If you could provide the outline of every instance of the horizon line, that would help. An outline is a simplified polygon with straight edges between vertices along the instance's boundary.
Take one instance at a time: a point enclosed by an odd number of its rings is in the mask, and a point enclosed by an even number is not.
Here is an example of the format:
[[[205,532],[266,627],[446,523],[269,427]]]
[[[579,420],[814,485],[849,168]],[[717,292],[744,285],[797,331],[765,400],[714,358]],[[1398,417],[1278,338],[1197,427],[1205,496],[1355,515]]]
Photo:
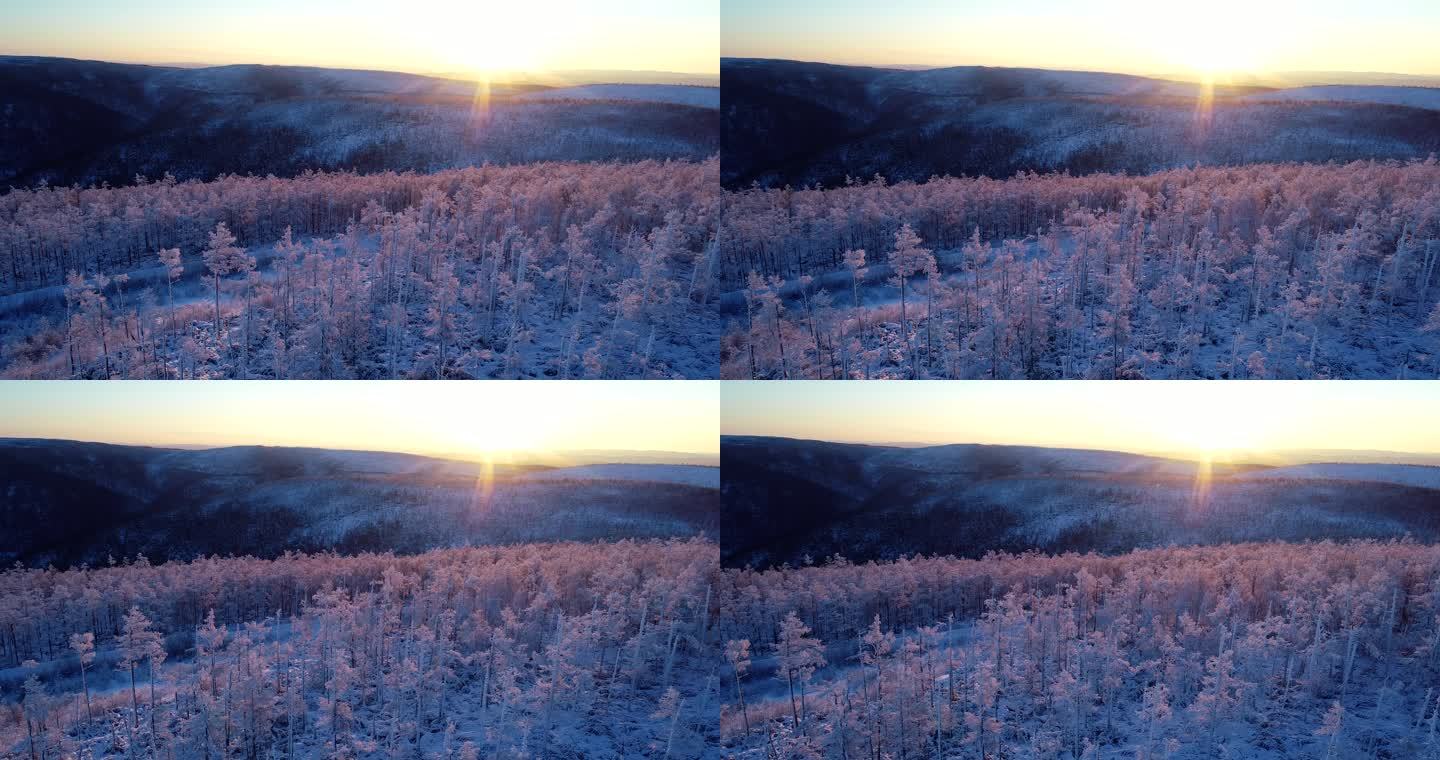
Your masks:
[[[221,62],[93,58],[47,54],[0,52],[0,58],[26,58],[60,60],[121,65],[134,65],[161,68],[196,70],[234,66],[263,66],[406,74],[433,78],[469,81],[460,76],[462,72],[453,70],[385,68],[368,68],[342,64],[288,63],[269,63],[239,60],[221,63]],[[597,72],[663,75],[719,78],[718,62],[715,71],[680,71],[669,69],[645,69],[596,67],[592,68],[550,68],[497,70],[491,74],[542,76],[546,74]],[[464,76],[483,76],[484,72],[463,72]],[[634,82],[617,82],[629,84]]]
[[[991,446],[1113,453],[1197,462],[1219,459],[1235,462],[1246,455],[1259,456],[1266,454],[1296,454],[1308,452],[1327,452],[1353,454],[1394,455],[1409,457],[1432,457],[1440,460],[1440,451],[1412,451],[1373,449],[1336,449],[1332,448],[1300,449],[1237,449],[1214,452],[1215,456],[1207,457],[1199,452],[1185,452],[1173,449],[1133,449],[1077,446],[1055,444],[986,442],[977,440],[940,442],[907,441],[848,440],[767,434],[721,432],[722,444],[725,438],[763,438],[807,442],[894,448],[936,448],[950,446]],[[1307,464],[1340,463],[1316,460]],[[1435,464],[1414,466],[1440,466],[1440,461]],[[1404,462],[1389,462],[1401,465],[1409,464]]]
[[[610,449],[578,448],[538,449],[499,449],[489,452],[489,457],[437,450],[432,452],[398,449],[359,448],[268,443],[191,443],[175,442],[169,443],[79,439],[0,434],[0,443],[9,442],[73,443],[171,450],[215,450],[231,448],[268,448],[361,453],[395,454],[452,461],[479,462],[500,457],[515,459],[525,456],[540,457],[548,455],[592,453],[601,454],[660,454],[700,458],[718,458],[718,450],[711,452],[659,449]]]
[[[767,61],[877,69],[889,71],[929,71],[958,68],[1004,69],[1117,75],[1181,82],[1203,82],[1207,75],[1202,72],[1186,72],[1181,70],[1140,72],[1098,68],[1081,68],[1062,66],[1004,65],[975,63],[874,63],[768,56],[721,54],[720,59],[722,64],[727,61]],[[1440,72],[1421,74],[1394,71],[1335,69],[1278,69],[1252,72],[1226,72],[1208,75],[1213,79],[1231,80],[1241,76],[1257,80],[1280,75],[1325,74],[1366,75],[1440,80]],[[1440,82],[1435,85],[1373,85],[1378,86],[1410,86],[1432,88],[1440,88]]]

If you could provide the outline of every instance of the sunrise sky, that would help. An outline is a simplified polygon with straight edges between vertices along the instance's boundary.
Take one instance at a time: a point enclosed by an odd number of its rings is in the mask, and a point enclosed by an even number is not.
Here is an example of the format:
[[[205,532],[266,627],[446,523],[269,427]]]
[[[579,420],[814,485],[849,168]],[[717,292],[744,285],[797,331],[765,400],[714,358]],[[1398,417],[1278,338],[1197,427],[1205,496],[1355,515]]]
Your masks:
[[[1430,0],[1211,0],[1204,2],[1153,2],[1149,0],[955,0],[721,0],[723,18],[721,48],[722,56],[778,58],[870,65],[988,65],[1089,70],[1158,75],[1296,71],[1382,72],[1421,75],[1440,75],[1440,4]]]
[[[665,451],[713,455],[718,452],[719,382],[607,381],[544,382],[504,381],[473,383],[302,381],[268,382],[9,382],[0,383],[0,437],[33,437],[148,445],[249,445],[306,446],[483,458],[497,454],[586,450]]]
[[[432,73],[590,69],[662,71],[711,74],[718,71],[719,0],[308,0],[124,1],[118,0],[0,0],[0,54],[42,55],[141,63],[257,63],[325,66]]]
[[[1032,445],[1189,455],[1201,457],[1309,449],[1365,450],[1440,454],[1440,384],[1429,382],[1244,382],[1155,381],[1143,383],[1080,381],[1014,382],[917,381],[899,383],[882,381],[796,382],[725,382],[721,390],[723,435],[765,435],[861,443],[984,443]]]

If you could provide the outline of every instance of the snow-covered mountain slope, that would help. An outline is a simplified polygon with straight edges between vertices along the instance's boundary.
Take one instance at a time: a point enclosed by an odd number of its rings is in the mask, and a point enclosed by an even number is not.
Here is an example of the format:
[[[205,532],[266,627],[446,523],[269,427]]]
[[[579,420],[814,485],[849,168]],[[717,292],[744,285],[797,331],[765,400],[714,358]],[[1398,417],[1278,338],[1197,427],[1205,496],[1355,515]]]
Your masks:
[[[590,84],[541,90],[518,96],[526,100],[613,100],[658,102],[718,109],[720,104],[720,89],[716,87],[652,84]]]
[[[530,480],[615,480],[677,483],[714,489],[719,489],[721,477],[719,468],[693,465],[639,464],[595,464],[581,466],[557,468],[530,473],[523,477]]]
[[[981,67],[909,70],[777,60],[726,58],[720,63],[725,106],[721,113],[726,152],[721,181],[728,187],[844,186],[847,178],[883,177],[892,182],[950,176],[1005,178],[1024,172],[1116,173],[1145,174],[1182,167],[1379,159],[1423,159],[1440,146],[1440,121],[1424,88],[1307,88],[1291,90],[1292,96],[1259,97],[1272,89],[1256,85],[1216,85],[1212,90],[1196,83],[1112,73]],[[1199,104],[1205,105],[1205,119],[1196,121]]]
[[[990,551],[1113,552],[1174,544],[1210,544],[1242,541],[1396,537],[1409,534],[1427,540],[1440,540],[1440,489],[1430,484],[1436,468],[1372,465],[1323,465],[1261,469],[1253,465],[1216,463],[1204,468],[1195,462],[1115,452],[966,444],[925,447],[876,446],[774,438],[722,436],[722,555],[727,566],[797,564],[839,553],[853,560],[888,559],[915,553],[979,557]]]
[[[1013,474],[1088,473],[1178,475],[1186,476],[1195,474],[1197,462],[1114,451],[974,444],[951,444],[936,446],[893,448],[873,460],[887,465],[949,473],[974,472],[979,474],[996,467],[1002,467]]]
[[[385,71],[336,69],[313,67],[240,64],[186,69],[163,69],[148,79],[147,88],[155,97],[165,97],[169,88],[176,88],[220,94],[280,94],[288,97],[336,95],[392,95],[473,96],[477,85],[463,80]],[[492,94],[510,92],[510,87],[492,87]]]
[[[479,464],[438,459],[405,453],[260,446],[236,446],[176,451],[155,460],[154,467],[158,470],[173,468],[229,475],[264,474],[281,462],[291,466],[290,472],[307,476],[332,475],[393,475],[431,472],[444,468],[458,467],[478,473]]]
[[[210,179],[220,174],[295,176],[308,170],[427,171],[485,164],[511,164],[541,161],[616,161],[706,157],[718,151],[718,124],[714,112],[676,105],[690,99],[719,98],[714,88],[655,85],[600,85],[600,91],[577,87],[571,96],[525,99],[524,94],[552,89],[533,83],[488,85],[482,114],[477,112],[475,81],[392,72],[246,64],[196,68],[133,65],[53,58],[0,56],[0,177],[0,185],[129,184],[135,176]]]
[[[64,565],[143,553],[155,561],[215,554],[274,556],[285,551],[417,551],[454,545],[712,535],[718,531],[718,497],[714,484],[692,485],[686,476],[617,479],[613,477],[528,478],[532,465],[483,466],[470,462],[379,452],[251,446],[182,450],[74,442],[0,439],[0,562]],[[665,466],[635,465],[635,473]]]
[[[1290,480],[1294,479],[1315,480],[1351,481],[1387,483],[1433,489],[1440,489],[1440,467],[1397,464],[1337,463],[1315,463],[1273,468],[1247,473],[1239,477],[1256,480]]]
[[[1440,110],[1440,87],[1385,86],[1371,85],[1325,85],[1284,89],[1245,96],[1244,100],[1255,101],[1329,102],[1353,102],[1403,106],[1433,110]]]
[[[937,95],[984,97],[1102,96],[1107,97],[1153,97],[1157,96],[1194,97],[1200,93],[1201,84],[1119,73],[974,66],[961,66],[913,71],[895,71],[877,79],[873,87],[878,94],[891,87]]]

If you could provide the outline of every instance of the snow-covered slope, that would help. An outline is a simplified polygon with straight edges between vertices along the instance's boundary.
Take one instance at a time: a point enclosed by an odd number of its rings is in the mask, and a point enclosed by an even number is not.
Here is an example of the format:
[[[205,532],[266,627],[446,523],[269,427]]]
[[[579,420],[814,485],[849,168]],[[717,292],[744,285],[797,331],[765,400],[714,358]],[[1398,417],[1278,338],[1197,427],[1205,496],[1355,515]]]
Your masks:
[[[14,562],[66,565],[142,553],[157,561],[214,554],[274,556],[286,551],[415,551],[462,544],[499,544],[539,540],[586,540],[714,535],[718,527],[719,493],[680,486],[691,481],[717,488],[718,468],[653,465],[585,466],[550,477],[526,478],[526,465],[500,465],[491,470],[472,462],[379,452],[252,446],[199,450],[180,450],[62,441],[0,441],[0,566]]]
[[[236,475],[264,473],[283,463],[290,474],[307,476],[380,474],[393,475],[434,471],[443,465],[462,463],[403,453],[257,446],[236,446],[207,449],[176,451],[157,460],[153,466],[158,469],[177,467],[190,471]],[[478,465],[469,465],[478,471]]]
[[[875,457],[870,464],[874,466],[891,467],[897,466],[945,474],[969,473],[989,477],[995,472],[1003,472],[1006,476],[1054,473],[1101,473],[1114,474],[1193,475],[1198,464],[1191,461],[1114,451],[976,444],[953,444],[913,448],[894,448]]]
[[[1356,85],[1325,85],[1285,89],[1246,96],[1244,100],[1317,102],[1332,101],[1356,102],[1406,106],[1440,111],[1440,87],[1382,86]]]
[[[526,478],[540,480],[626,480],[677,483],[715,489],[720,487],[720,468],[695,465],[637,464],[596,464],[546,470],[530,474]]]
[[[718,109],[720,102],[720,91],[718,87],[652,84],[591,84],[543,90],[523,95],[521,99],[542,100],[624,100],[668,103]]]
[[[922,181],[934,176],[1011,177],[1024,171],[1143,174],[1182,166],[1333,161],[1423,159],[1433,151],[1433,120],[1386,103],[1434,108],[1434,92],[1424,87],[1389,87],[1380,85],[1304,86],[1258,94],[1262,85],[1219,83],[1211,89],[1198,83],[1120,74],[989,67],[959,67],[918,71],[786,61],[722,58],[726,106],[721,115],[726,142],[722,181],[727,187],[843,186],[845,179],[880,175],[891,181]],[[1209,111],[1205,140],[1194,140],[1196,102],[1201,95],[1213,96],[1218,106]]]
[[[1289,466],[1256,471],[1240,476],[1249,479],[1299,479],[1379,482],[1435,489],[1440,489],[1440,467],[1392,464],[1322,463]]]
[[[473,94],[476,85],[462,80],[386,71],[334,69],[313,67],[241,64],[191,69],[159,69],[150,79],[147,85],[152,93],[163,92],[168,86],[223,94],[263,94],[278,90],[277,94],[289,97],[350,94],[378,94],[389,95],[418,94],[463,96]]]
[[[1172,96],[1193,96],[1199,92],[1200,84],[1117,73],[995,67],[963,66],[919,71],[899,71],[878,79],[875,84],[876,91],[896,86],[929,94],[981,96],[1002,94],[1006,97],[1092,96],[1118,97],[1167,95]]]
[[[856,562],[920,553],[978,557],[988,551],[1119,552],[1150,546],[1272,540],[1297,541],[1348,538],[1390,538],[1409,534],[1423,541],[1440,540],[1440,527],[1431,517],[1440,513],[1440,468],[1408,465],[1330,464],[1265,468],[1254,465],[1217,463],[1204,471],[1193,462],[1117,452],[965,444],[918,448],[727,436],[721,442],[723,466],[722,561],[728,566],[771,566],[840,554]]]
[[[623,161],[709,156],[718,149],[718,125],[709,110],[676,108],[672,103],[698,100],[714,109],[718,103],[717,88],[655,85],[608,85],[561,88],[535,100],[516,100],[516,96],[547,87],[537,82],[493,82],[487,87],[489,128],[475,133],[473,115],[477,85],[473,78],[438,77],[394,72],[248,64],[195,68],[161,67],[49,58],[0,57],[0,134],[0,187],[34,185],[44,180],[54,185],[129,184],[135,175],[209,179],[222,174],[291,177],[313,169],[346,169],[367,173],[545,161]]]

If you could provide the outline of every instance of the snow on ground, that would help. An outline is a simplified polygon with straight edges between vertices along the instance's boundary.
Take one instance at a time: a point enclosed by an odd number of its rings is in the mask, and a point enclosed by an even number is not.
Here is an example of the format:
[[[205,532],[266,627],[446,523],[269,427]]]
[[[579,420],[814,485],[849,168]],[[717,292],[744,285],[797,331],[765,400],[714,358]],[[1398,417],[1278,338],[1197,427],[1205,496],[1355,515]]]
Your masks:
[[[1394,464],[1322,463],[1314,463],[1254,471],[1237,477],[1260,480],[1271,479],[1305,479],[1367,481],[1405,485],[1427,488],[1440,489],[1440,467]]]
[[[0,296],[0,320],[9,320],[57,309],[63,309],[65,288],[60,284]],[[182,259],[183,273],[173,284],[174,305],[178,307],[203,301],[208,303],[212,295],[211,286],[203,259],[197,256]],[[127,294],[136,297],[148,288],[156,292],[156,308],[168,308],[166,274],[165,267],[148,265],[121,272],[110,272],[111,276],[124,273],[129,279],[124,287]],[[256,269],[264,281],[273,282],[279,277],[273,263],[277,255],[276,242],[246,248],[246,253],[256,260]],[[373,251],[379,244],[379,235],[369,234],[361,237],[361,247],[367,251]],[[316,240],[328,239],[332,236],[317,235],[297,237],[295,241],[313,245]],[[343,258],[348,254],[343,249],[332,252],[336,258]]]
[[[974,467],[987,467],[988,458],[1001,456],[1027,473],[1056,472],[1128,474],[1147,473],[1169,475],[1193,475],[1196,466],[1194,462],[1175,460],[1117,451],[983,445],[979,444],[955,444],[928,447],[899,449],[886,453],[879,458],[880,463],[892,466],[898,462],[907,468],[948,474]]]
[[[668,103],[718,109],[720,104],[720,91],[718,87],[681,85],[643,84],[592,84],[550,89],[522,95],[517,99],[542,100],[624,100]]]
[[[433,466],[436,460],[416,455],[387,452],[330,450],[309,450],[310,455],[299,461],[318,472],[329,469],[358,473],[401,474],[420,472]],[[288,458],[295,453],[294,449],[257,446],[235,446],[193,451],[179,451],[166,457],[167,461],[156,462],[160,466],[171,465],[173,461],[183,462],[186,469],[225,474],[245,473],[264,466],[267,450]]]
[[[1093,450],[1055,449],[1045,452],[1045,459],[1060,470],[1073,472],[1134,473],[1147,473],[1184,476],[1193,475],[1197,466],[1195,462],[1160,458],[1123,452]]]
[[[720,488],[720,471],[718,467],[693,465],[637,464],[596,464],[550,469],[526,475],[526,479],[547,480],[564,479],[627,480],[676,483],[715,489]]]
[[[744,687],[746,699],[755,705],[771,700],[789,700],[786,681],[779,669],[779,661],[773,649],[755,648],[753,641],[751,664],[746,674]],[[816,669],[813,680],[816,684],[858,681],[864,676],[864,669],[856,658],[856,642],[851,639],[841,642],[828,642],[825,647],[826,666]],[[958,619],[948,629],[942,620],[934,623],[941,628],[935,643],[957,648],[972,646],[980,639],[980,633],[976,621]],[[895,650],[899,650],[907,641],[917,640],[920,636],[915,629],[892,631],[895,636]],[[733,669],[727,665],[724,671],[726,680],[733,678]],[[936,681],[941,683],[946,676],[942,675]]]
[[[1440,110],[1440,88],[1433,87],[1340,85],[1315,86],[1291,88],[1245,96],[1242,100],[1261,101],[1342,101],[1397,105],[1436,110]]]
[[[387,71],[338,69],[298,66],[273,66],[254,64],[238,64],[188,69],[161,69],[154,74],[146,84],[152,96],[168,86],[225,94],[252,94],[266,91],[282,81],[296,88],[296,94],[315,95],[338,94],[431,95],[465,96],[474,94],[475,83],[456,79]]]

